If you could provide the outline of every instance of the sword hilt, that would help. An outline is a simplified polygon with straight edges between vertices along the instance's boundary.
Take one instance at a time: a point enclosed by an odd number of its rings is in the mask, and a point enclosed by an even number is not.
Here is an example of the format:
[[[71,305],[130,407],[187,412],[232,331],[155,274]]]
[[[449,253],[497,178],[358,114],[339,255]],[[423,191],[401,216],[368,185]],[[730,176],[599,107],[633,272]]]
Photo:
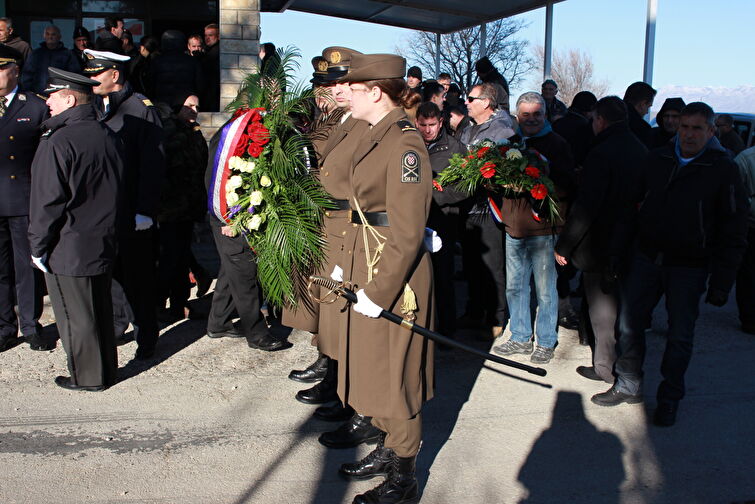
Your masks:
[[[324,288],[340,297],[342,297],[353,303],[357,302],[356,294],[351,290],[342,282],[316,275],[311,275],[309,278],[310,285],[314,284]]]

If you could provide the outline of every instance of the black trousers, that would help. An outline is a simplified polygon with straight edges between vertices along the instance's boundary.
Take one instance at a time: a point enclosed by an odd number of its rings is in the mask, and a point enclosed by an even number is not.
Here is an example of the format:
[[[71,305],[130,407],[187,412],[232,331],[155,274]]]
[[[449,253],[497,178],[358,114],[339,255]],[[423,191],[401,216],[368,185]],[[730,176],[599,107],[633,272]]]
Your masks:
[[[214,332],[231,329],[234,313],[239,315],[241,333],[250,341],[256,341],[266,335],[268,330],[260,309],[262,297],[257,275],[257,266],[250,248],[242,236],[228,237],[221,234],[221,223],[212,221],[211,228],[220,259],[220,267],[213,297],[211,309],[208,319],[208,330]]]
[[[142,231],[129,231],[119,236],[119,248],[113,275],[112,292],[115,332],[119,336],[125,332],[130,322],[134,327],[134,335],[139,347],[150,351],[156,346],[159,332],[157,321],[156,264],[156,236],[154,228]]]
[[[22,335],[28,335],[39,332],[41,328],[38,323],[43,307],[42,296],[41,273],[31,266],[31,253],[28,238],[29,216],[12,216],[10,217],[0,217],[0,336],[16,336],[20,325]],[[14,304],[18,304],[18,317],[14,309]]]
[[[751,328],[755,328],[755,227],[750,227],[748,231],[748,244],[738,273],[736,285],[736,299],[738,307],[740,321],[742,325]]]
[[[113,313],[111,299],[111,274],[82,277],[73,277],[47,273],[45,277],[61,341],[67,356],[68,367],[73,383],[80,386],[111,386],[117,382],[117,355],[113,322]]]
[[[496,326],[505,326],[508,318],[506,295],[505,260],[504,235],[502,229],[487,212],[483,214],[471,214],[467,216],[465,229],[462,240],[463,248],[463,262],[465,275],[468,283],[469,299],[467,306],[467,314],[477,318],[481,317],[485,313],[486,323]]]
[[[190,221],[179,222],[161,223],[159,230],[160,253],[158,264],[158,307],[165,308],[165,300],[169,299],[171,309],[177,310],[186,306],[190,295],[190,284],[188,278],[191,260],[191,241],[194,223]]]

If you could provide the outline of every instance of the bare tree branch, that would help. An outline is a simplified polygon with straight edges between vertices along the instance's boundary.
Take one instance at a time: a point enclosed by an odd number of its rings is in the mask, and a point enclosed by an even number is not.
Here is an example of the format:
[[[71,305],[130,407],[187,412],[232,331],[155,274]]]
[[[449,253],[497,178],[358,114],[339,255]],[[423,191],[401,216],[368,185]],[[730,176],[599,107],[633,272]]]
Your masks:
[[[510,86],[516,86],[535,66],[535,61],[528,51],[528,41],[515,38],[518,32],[528,25],[525,21],[506,18],[487,24],[487,56],[506,79]],[[466,93],[477,81],[474,63],[482,57],[480,47],[480,26],[461,30],[450,34],[441,35],[440,71],[449,73],[454,81],[462,88],[462,92]],[[410,65],[418,65],[422,70],[424,75],[435,75],[435,34],[417,31],[410,35],[402,46],[396,48],[397,53],[407,58]]]
[[[594,76],[594,68],[591,55],[585,51],[572,49],[563,51],[552,51],[551,74],[558,86],[558,98],[568,105],[579,91],[590,91],[599,98],[605,96],[609,88],[609,82],[605,80],[597,81]],[[544,46],[536,46],[533,52],[538,63],[539,75],[542,75],[542,65],[544,53]],[[540,82],[534,83],[539,89]]]

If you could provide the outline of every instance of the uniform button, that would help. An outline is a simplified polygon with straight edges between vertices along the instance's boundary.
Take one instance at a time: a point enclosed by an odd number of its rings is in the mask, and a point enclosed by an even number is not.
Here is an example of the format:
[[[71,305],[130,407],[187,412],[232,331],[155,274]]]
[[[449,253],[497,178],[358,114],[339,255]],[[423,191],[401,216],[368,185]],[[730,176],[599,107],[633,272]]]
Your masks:
[[[9,135],[9,140],[13,141],[14,140],[14,136],[12,134],[10,137]]]
[[[330,217],[331,215],[330,211],[326,211],[325,214],[325,216]]]
[[[348,233],[346,231],[342,231],[341,235],[342,234],[344,236]]]
[[[351,255],[352,251],[350,249],[348,252],[348,255]]]
[[[356,223],[353,223],[352,225],[355,229],[358,225]]]
[[[15,160],[15,156],[14,155],[10,155],[9,158],[11,160]]]
[[[329,176],[329,172],[326,171],[322,174],[325,176]]]
[[[378,268],[376,267],[377,268],[373,268],[372,272],[373,274],[377,274],[378,272]]]
[[[15,181],[16,177],[15,175],[11,175],[10,177],[13,181],[14,179]]]

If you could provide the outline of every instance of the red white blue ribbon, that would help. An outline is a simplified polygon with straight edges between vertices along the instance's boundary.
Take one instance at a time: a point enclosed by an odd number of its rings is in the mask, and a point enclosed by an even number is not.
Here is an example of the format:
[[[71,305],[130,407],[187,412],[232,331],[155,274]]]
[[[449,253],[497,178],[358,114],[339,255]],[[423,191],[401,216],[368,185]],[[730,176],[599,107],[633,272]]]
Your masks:
[[[237,118],[229,122],[222,128],[218,145],[215,153],[212,176],[208,196],[208,211],[223,222],[228,222],[228,210],[225,187],[230,175],[229,161],[235,151],[238,144],[254,111],[250,110]]]

